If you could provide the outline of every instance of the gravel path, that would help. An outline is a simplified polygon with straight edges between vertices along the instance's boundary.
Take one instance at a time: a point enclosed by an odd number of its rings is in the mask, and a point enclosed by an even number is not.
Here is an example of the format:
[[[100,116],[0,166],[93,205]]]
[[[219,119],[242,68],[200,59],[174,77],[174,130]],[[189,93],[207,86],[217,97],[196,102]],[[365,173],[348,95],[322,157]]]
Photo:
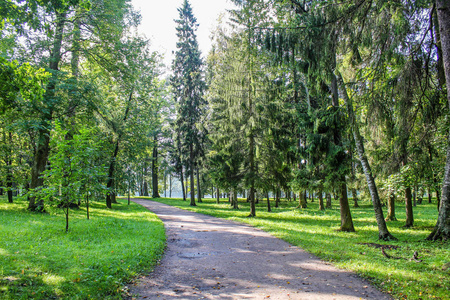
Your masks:
[[[379,291],[353,273],[338,269],[297,247],[293,246],[258,229],[238,223],[191,212],[148,200],[134,200],[158,215],[165,225],[168,242],[164,257],[153,273],[139,279],[138,283],[130,287],[130,292],[135,295],[140,295],[135,299],[305,299],[391,299],[391,297]]]

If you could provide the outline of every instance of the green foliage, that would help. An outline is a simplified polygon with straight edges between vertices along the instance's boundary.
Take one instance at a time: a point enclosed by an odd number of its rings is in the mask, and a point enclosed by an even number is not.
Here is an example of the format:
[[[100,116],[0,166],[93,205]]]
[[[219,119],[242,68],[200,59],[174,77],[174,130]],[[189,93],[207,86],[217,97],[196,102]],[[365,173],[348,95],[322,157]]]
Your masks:
[[[84,209],[73,211],[72,230],[66,234],[61,228],[64,216],[59,209],[49,207],[46,215],[30,213],[26,209],[26,202],[18,201],[14,204],[6,204],[1,197],[0,212],[1,224],[0,236],[2,264],[0,268],[0,298],[7,300],[26,299],[122,299],[124,285],[139,275],[149,271],[156,265],[162,254],[165,244],[164,228],[162,223],[154,214],[134,203],[129,206],[122,200],[116,205],[114,210],[106,210],[104,204],[94,201],[91,208],[92,219],[86,221]]]
[[[403,228],[405,216],[404,212],[396,213],[400,222],[390,223],[390,232],[400,240],[393,242],[381,242],[377,239],[378,231],[373,215],[373,206],[367,202],[360,203],[361,207],[352,209],[353,220],[357,229],[356,233],[346,233],[337,231],[340,218],[338,209],[319,211],[317,203],[308,203],[308,209],[295,210],[296,203],[282,201],[280,207],[271,213],[263,211],[265,203],[259,203],[258,218],[246,218],[245,208],[249,205],[244,200],[238,204],[244,208],[239,212],[230,209],[228,204],[215,204],[215,199],[205,199],[203,203],[195,207],[190,207],[178,199],[162,199],[158,201],[181,208],[239,222],[250,224],[322,258],[343,269],[351,270],[368,279],[382,290],[390,294],[396,299],[447,299],[450,291],[447,283],[450,279],[450,274],[441,268],[450,260],[450,248],[447,242],[428,242],[424,240],[435,223],[437,213],[434,205],[421,205],[416,207],[415,226],[414,231]],[[384,256],[379,248],[370,247],[364,243],[398,246],[396,250],[385,250],[391,255],[405,259],[389,259]],[[413,253],[417,250],[420,262],[413,260]]]

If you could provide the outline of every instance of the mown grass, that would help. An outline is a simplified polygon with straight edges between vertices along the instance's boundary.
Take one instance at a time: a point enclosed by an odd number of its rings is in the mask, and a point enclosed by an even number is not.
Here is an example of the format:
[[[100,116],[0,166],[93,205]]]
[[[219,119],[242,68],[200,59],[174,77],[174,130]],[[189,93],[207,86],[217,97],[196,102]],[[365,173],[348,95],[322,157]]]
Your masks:
[[[397,208],[397,222],[388,222],[389,231],[399,240],[395,242],[384,242],[378,240],[377,227],[372,206],[369,202],[362,202],[360,208],[352,208],[352,214],[356,233],[339,232],[340,218],[338,203],[333,203],[334,209],[319,212],[317,203],[308,203],[308,209],[296,209],[297,202],[282,202],[280,208],[272,208],[274,212],[268,213],[265,207],[266,201],[258,205],[256,218],[248,218],[249,209],[247,203],[240,201],[240,211],[232,210],[227,202],[223,199],[221,204],[216,204],[214,199],[204,199],[203,203],[198,203],[196,207],[189,206],[189,202],[178,199],[170,199],[164,198],[156,200],[164,203],[192,211],[250,224],[300,247],[341,268],[355,271],[363,277],[370,279],[376,286],[392,295],[395,299],[450,299],[450,272],[442,269],[444,264],[450,262],[450,251],[448,242],[429,242],[424,240],[435,224],[437,216],[436,204],[422,204],[414,208],[415,220],[415,226],[409,230],[402,227],[405,223],[405,215],[403,207],[399,204]],[[381,249],[368,246],[363,243],[369,243],[399,246],[398,250],[385,250],[389,255],[403,258],[399,259],[388,259],[382,254]],[[418,251],[421,262],[413,260],[414,251]]]
[[[86,219],[86,209],[71,210],[69,233],[65,233],[65,221],[63,211],[56,208],[47,207],[48,213],[43,214],[27,212],[25,201],[16,200],[14,204],[8,204],[4,198],[0,198],[0,299],[121,299],[125,293],[124,288],[125,284],[142,272],[151,270],[160,258],[165,245],[165,234],[163,224],[153,213],[134,203],[128,206],[124,200],[119,200],[119,204],[113,205],[113,210],[108,210],[103,203],[93,202],[90,209],[90,220]]]

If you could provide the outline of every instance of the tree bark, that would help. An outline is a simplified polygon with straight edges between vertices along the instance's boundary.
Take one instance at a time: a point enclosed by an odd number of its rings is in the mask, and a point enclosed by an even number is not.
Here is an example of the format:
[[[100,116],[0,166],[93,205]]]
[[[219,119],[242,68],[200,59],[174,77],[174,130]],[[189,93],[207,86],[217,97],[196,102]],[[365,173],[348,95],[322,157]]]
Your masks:
[[[266,193],[267,203],[267,208],[268,212],[271,212],[272,211],[271,208],[269,193]]]
[[[450,240],[450,132],[449,135],[449,139],[447,145],[447,152],[446,163],[444,173],[444,178],[442,186],[442,192],[439,207],[439,212],[436,226],[427,238],[429,240],[437,240],[441,239],[446,240]],[[447,90],[447,99],[450,108],[450,95],[449,91],[450,83],[450,4],[448,0],[436,0],[436,6],[439,26],[440,40],[442,51],[442,59],[444,67]]]
[[[306,197],[307,199],[306,191],[301,191],[299,194],[299,204],[298,208],[306,209],[307,208],[307,204]]]
[[[200,181],[200,176],[199,169],[197,166],[197,188],[198,202],[201,203],[202,203],[201,189],[200,186],[201,188]]]
[[[147,181],[144,181],[142,193],[143,196],[147,196],[148,198],[149,194],[148,189],[148,185]]]
[[[108,172],[107,188],[108,192],[107,191],[106,202],[107,208],[112,208],[113,199],[114,195],[114,176],[116,159],[118,154],[119,148],[119,140],[117,140],[115,145],[115,149],[112,156],[110,160],[110,164]]]
[[[330,209],[332,208],[331,195],[330,193],[326,193],[326,209]]]
[[[115,199],[114,178],[115,166],[117,157],[119,150],[119,146],[123,133],[119,133],[116,142],[114,151],[110,161],[110,164],[108,173],[107,188],[108,190],[106,198],[106,202],[107,208],[112,208],[112,203],[116,203]],[[133,97],[133,89],[130,93],[127,104],[123,119],[123,122],[126,122],[127,119],[129,114],[131,102]]]
[[[379,239],[386,240],[397,239],[391,235],[387,228],[382,209],[381,202],[379,197],[377,188],[371,169],[369,162],[365,153],[363,139],[360,133],[359,128],[353,108],[352,102],[348,95],[344,82],[340,73],[337,72],[338,83],[347,106],[347,109],[349,117],[349,121],[352,127],[353,136],[356,144],[357,151],[369,189],[371,196],[373,206],[378,227]]]
[[[155,133],[154,140],[154,145],[152,155],[152,198],[160,198],[158,180],[158,143],[157,136]]]
[[[340,194],[339,201],[340,201],[340,205],[341,223],[340,231],[351,232],[355,232],[355,231],[351,215],[350,208],[347,195],[347,186],[345,182],[345,178],[341,178],[342,183],[339,190]]]
[[[353,188],[352,191],[352,196],[354,204],[354,208],[359,208],[357,193],[356,189]]]
[[[323,191],[321,190],[320,189],[318,197],[319,201],[319,210],[323,211],[324,210],[325,210],[323,198]]]
[[[53,117],[53,104],[49,104],[46,111],[42,113],[41,119],[42,123],[37,135],[38,136],[36,150],[34,154],[34,159],[31,174],[31,180],[30,189],[38,189],[43,186],[43,179],[41,175],[46,168],[50,151],[50,138],[51,124]],[[64,28],[66,20],[66,13],[57,13],[57,22],[55,30],[55,34],[52,51],[50,56],[49,69],[54,71],[58,70],[59,63],[61,60],[61,50],[63,38]],[[54,102],[56,83],[56,74],[54,73],[51,77],[45,91],[44,98],[46,103],[50,103]],[[28,210],[35,211],[45,211],[43,199],[37,199],[36,196],[29,196]]]
[[[231,205],[233,209],[239,209],[237,196],[237,192],[235,188],[233,188],[231,193],[230,195],[231,201]]]
[[[219,204],[220,202],[220,198],[219,187],[216,187],[216,203]]]
[[[185,186],[184,183],[183,168],[184,167],[181,167],[180,176],[181,185],[182,189],[183,201],[187,201],[186,200]]]
[[[395,200],[396,198],[395,193],[391,192],[388,198],[388,207],[387,216],[385,220],[388,221],[397,221],[397,219],[395,213]]]
[[[195,199],[195,192],[194,169],[194,158],[193,145],[191,144],[189,145],[190,155],[189,159],[190,169],[190,206],[196,206]]]

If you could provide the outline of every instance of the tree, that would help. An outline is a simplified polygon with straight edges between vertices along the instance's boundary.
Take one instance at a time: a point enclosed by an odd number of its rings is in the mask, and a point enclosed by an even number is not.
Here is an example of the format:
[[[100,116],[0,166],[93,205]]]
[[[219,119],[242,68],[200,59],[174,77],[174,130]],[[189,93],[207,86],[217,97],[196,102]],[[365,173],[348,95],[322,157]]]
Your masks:
[[[438,219],[435,227],[427,238],[429,240],[436,240],[441,239],[446,240],[450,240],[450,133],[449,136],[449,140],[447,146],[447,155],[445,167],[444,179],[442,187],[442,193]],[[439,28],[442,48],[441,49],[443,54],[442,58],[444,66],[447,90],[447,99],[450,108],[450,94],[449,90],[450,84],[450,5],[449,1],[443,0],[436,0],[436,7],[438,14]]]
[[[65,231],[68,232],[69,228],[69,217],[70,209],[76,206],[76,201],[84,195],[87,195],[88,190],[95,190],[98,186],[100,181],[105,174],[105,169],[100,165],[96,165],[96,159],[99,155],[101,144],[94,137],[93,130],[84,128],[71,139],[67,138],[68,129],[63,129],[57,121],[54,127],[51,143],[52,151],[49,157],[51,168],[44,171],[44,181],[47,185],[42,191],[48,200],[56,201],[57,206],[63,210],[66,217]],[[89,201],[86,197],[87,215],[89,219]]]
[[[182,160],[186,160],[190,174],[190,205],[195,207],[194,178],[195,167],[201,154],[201,137],[198,126],[202,113],[204,102],[203,96],[205,85],[202,73],[202,67],[203,63],[201,58],[196,35],[196,31],[198,24],[188,0],[184,0],[182,7],[178,9],[179,17],[176,21],[177,25],[177,38],[178,36],[177,49],[172,66],[173,74],[170,81],[173,88],[174,96],[177,102],[177,130],[179,134],[182,153]]]

